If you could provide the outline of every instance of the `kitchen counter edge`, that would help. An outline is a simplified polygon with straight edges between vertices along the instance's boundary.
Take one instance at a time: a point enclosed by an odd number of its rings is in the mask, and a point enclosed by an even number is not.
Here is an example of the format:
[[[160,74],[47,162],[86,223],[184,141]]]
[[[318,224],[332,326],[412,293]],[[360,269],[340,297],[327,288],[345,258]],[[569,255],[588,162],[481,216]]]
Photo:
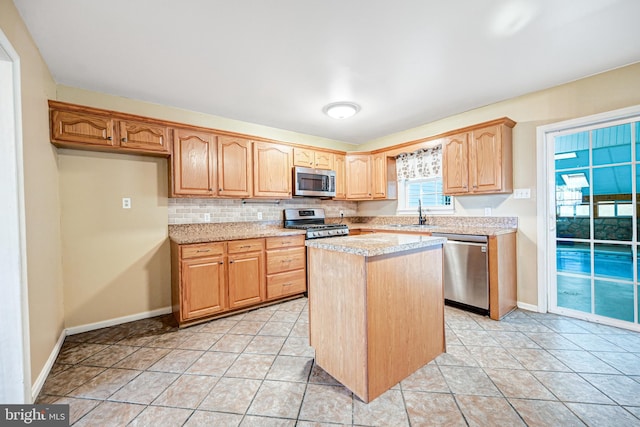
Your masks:
[[[390,234],[384,233],[380,235],[362,235],[305,240],[305,245],[308,247],[352,254],[367,257],[398,253],[415,249],[420,249],[442,245],[446,242],[446,238],[420,235],[402,234]]]
[[[199,223],[197,224],[183,224],[169,225],[169,236],[170,240],[178,244],[190,244],[258,238],[273,237],[279,237],[305,234],[305,230],[289,229],[282,228],[280,225],[265,225],[250,223]]]

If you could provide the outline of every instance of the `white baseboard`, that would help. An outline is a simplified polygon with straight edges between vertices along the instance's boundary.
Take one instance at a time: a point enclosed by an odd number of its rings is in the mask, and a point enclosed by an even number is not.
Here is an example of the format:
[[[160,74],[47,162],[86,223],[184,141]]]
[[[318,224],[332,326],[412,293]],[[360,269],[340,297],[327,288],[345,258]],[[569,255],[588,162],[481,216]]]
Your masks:
[[[41,390],[59,354],[65,338],[67,336],[116,325],[129,322],[153,317],[171,313],[173,308],[170,306],[163,308],[154,310],[93,323],[64,329],[61,333],[46,363],[32,386],[32,401],[35,401]]]
[[[65,339],[66,335],[66,330],[63,329],[52,351],[43,368],[35,381],[32,386],[32,402],[35,402],[35,400],[39,394],[57,358]]]
[[[537,305],[536,305],[525,303],[518,301],[517,303],[517,307],[521,309],[535,312],[539,312],[539,309]]]
[[[66,328],[66,335],[73,335],[94,330],[117,325],[138,320],[144,319],[167,314],[172,313],[172,306],[135,314],[88,324]]]

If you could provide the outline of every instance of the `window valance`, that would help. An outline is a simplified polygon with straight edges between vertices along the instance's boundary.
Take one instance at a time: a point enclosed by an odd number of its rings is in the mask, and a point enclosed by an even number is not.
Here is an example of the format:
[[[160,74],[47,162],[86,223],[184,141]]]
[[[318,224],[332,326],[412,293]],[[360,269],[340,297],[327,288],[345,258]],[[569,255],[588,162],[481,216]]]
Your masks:
[[[399,181],[418,178],[423,178],[440,177],[442,174],[442,145],[431,148],[418,150],[411,153],[403,153],[396,157],[396,162],[397,176]]]

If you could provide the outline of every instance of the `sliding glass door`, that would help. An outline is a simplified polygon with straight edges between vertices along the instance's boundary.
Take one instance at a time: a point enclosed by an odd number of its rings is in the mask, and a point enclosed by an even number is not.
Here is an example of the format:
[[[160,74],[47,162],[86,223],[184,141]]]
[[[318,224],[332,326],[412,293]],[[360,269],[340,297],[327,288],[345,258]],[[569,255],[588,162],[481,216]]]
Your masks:
[[[636,119],[590,126],[556,133],[552,138],[554,158],[555,202],[555,261],[555,282],[550,285],[549,309],[554,312],[586,318],[606,323],[631,326],[638,325],[638,268],[638,201],[637,190],[640,177],[640,122]]]

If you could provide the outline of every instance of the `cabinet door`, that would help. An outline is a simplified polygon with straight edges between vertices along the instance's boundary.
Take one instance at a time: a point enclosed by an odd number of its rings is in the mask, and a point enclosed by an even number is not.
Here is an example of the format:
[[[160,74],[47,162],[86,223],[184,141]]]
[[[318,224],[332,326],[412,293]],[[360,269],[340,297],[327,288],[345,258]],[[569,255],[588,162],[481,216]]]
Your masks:
[[[119,121],[119,131],[120,145],[122,148],[146,152],[169,153],[168,130],[167,126],[155,125],[142,122],[126,121]]]
[[[283,198],[291,198],[292,190],[292,149],[288,146],[263,142],[256,142],[254,145],[254,197],[260,197]]]
[[[217,157],[218,179],[218,195],[229,197],[250,197],[252,194],[252,160],[251,141],[239,138],[227,136],[218,137]]]
[[[229,292],[229,305],[231,309],[259,303],[265,299],[265,283],[264,252],[252,252],[248,253],[230,254],[228,258],[229,260],[228,284]]]
[[[352,199],[363,200],[372,199],[371,178],[371,155],[355,154],[357,155],[346,155],[346,199]]]
[[[373,172],[372,179],[373,199],[383,199],[387,197],[387,159],[385,153],[380,153],[372,156]]]
[[[333,162],[333,153],[321,152],[317,151],[319,152],[315,152],[315,163],[314,167],[320,169],[324,169],[333,170],[334,165]]]
[[[225,275],[224,256],[183,260],[181,264],[182,272],[182,299],[181,303],[182,307],[183,318],[191,320],[224,311],[227,307],[226,300]]]
[[[172,161],[172,186],[174,195],[212,196],[216,194],[215,173],[216,136],[212,134],[180,129],[175,129],[174,134],[174,141]]]
[[[464,194],[469,192],[468,183],[468,132],[455,135],[446,138],[443,144],[443,190],[444,194]]]
[[[314,151],[310,149],[307,149],[295,147],[293,150],[293,165],[303,167],[310,167],[308,168],[314,167]]]
[[[472,131],[469,145],[469,178],[470,190],[475,193],[480,192],[498,192],[502,190],[502,165],[503,159],[500,126],[492,126]]]
[[[346,159],[345,155],[335,154],[333,156],[334,169],[336,173],[336,194],[335,199],[342,200],[346,198]]]
[[[64,111],[51,110],[52,142],[71,142],[87,144],[99,146],[113,147],[117,145],[113,137],[114,124],[112,119],[107,116]]]

